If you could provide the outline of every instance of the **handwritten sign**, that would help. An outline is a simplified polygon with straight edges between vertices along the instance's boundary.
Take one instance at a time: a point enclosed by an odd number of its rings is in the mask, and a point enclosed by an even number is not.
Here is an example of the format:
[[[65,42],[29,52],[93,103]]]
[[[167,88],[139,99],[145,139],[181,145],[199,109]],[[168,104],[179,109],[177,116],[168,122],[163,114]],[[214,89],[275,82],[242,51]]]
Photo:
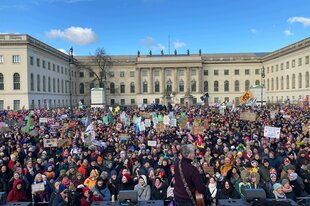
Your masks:
[[[39,118],[39,123],[47,123],[48,122],[48,118]]]
[[[151,146],[155,147],[157,144],[156,140],[148,140],[148,141],[147,145],[150,146]]]
[[[204,130],[204,126],[193,126],[191,132],[193,135],[203,134]]]
[[[156,126],[156,130],[159,132],[164,132],[165,128],[165,125],[162,123],[158,123]]]
[[[119,137],[120,140],[129,140],[130,138],[131,137],[127,134],[120,134]]]
[[[45,191],[45,187],[44,183],[40,183],[36,184],[32,184],[31,186],[32,192],[38,192]]]
[[[275,127],[265,126],[264,129],[264,135],[265,137],[274,138],[280,138],[280,132],[281,128],[277,127]]]
[[[55,139],[44,139],[44,143],[43,141],[44,144],[44,147],[57,147],[58,146],[58,142],[57,139],[53,138]]]
[[[145,127],[151,127],[151,120],[149,119],[145,119],[144,124],[145,122]]]
[[[247,112],[241,112],[240,115],[240,120],[255,121],[256,121],[256,114],[255,113]]]

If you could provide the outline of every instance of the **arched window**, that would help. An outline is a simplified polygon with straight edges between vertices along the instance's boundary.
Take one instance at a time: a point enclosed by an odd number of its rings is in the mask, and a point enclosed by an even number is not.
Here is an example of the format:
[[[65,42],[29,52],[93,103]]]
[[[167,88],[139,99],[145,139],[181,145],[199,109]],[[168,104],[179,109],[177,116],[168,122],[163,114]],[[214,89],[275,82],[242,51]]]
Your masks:
[[[56,90],[56,81],[54,77],[53,79],[53,91],[55,94]]]
[[[172,92],[172,81],[169,79],[166,84],[166,91],[168,92]]]
[[[309,78],[309,72],[306,72],[305,75],[305,87],[308,88],[309,88],[310,84],[310,78],[309,80],[310,76]]]
[[[279,90],[279,80],[277,76],[276,79],[276,90]]]
[[[43,91],[46,92],[46,78],[47,77],[43,76]]]
[[[143,82],[143,93],[147,93],[148,91],[148,84],[146,80]]]
[[[267,91],[269,91],[270,90],[269,79],[267,79]]]
[[[181,80],[179,82],[179,92],[184,92],[184,82],[185,81]]]
[[[192,92],[196,92],[196,80],[193,79],[191,82],[191,90]]]
[[[41,83],[40,76],[38,73],[37,78],[37,91],[40,91],[41,87]]]
[[[251,81],[247,80],[245,82],[245,91],[248,91],[250,86],[250,82]]]
[[[204,92],[208,92],[209,88],[208,90],[208,81],[204,81]]]
[[[286,89],[289,89],[289,75],[287,75],[286,78]]]
[[[157,81],[155,81],[155,86],[154,91],[156,92],[160,92],[160,83],[157,79]]]
[[[281,90],[285,89],[284,88],[284,77],[282,75],[281,80]]]
[[[48,92],[51,92],[51,79],[52,78],[48,77]],[[50,105],[51,105],[51,104],[50,103]]]
[[[33,91],[34,91],[34,76],[32,72],[30,75],[30,90]]]
[[[125,85],[122,81],[122,83],[120,83],[120,93],[125,93]]]
[[[112,81],[110,84],[110,93],[113,94],[115,93],[115,85]]]
[[[234,87],[235,87],[235,91],[239,91],[240,89],[239,88],[240,86],[238,85],[240,85],[238,80],[235,80]]]
[[[0,73],[0,90],[4,90],[4,77],[2,73]]]
[[[230,81],[226,80],[224,82],[224,90],[225,92],[229,92],[229,82]]]
[[[293,74],[292,77],[292,89],[295,89],[296,79],[295,74]]]
[[[303,74],[299,73],[298,80],[298,88],[302,88],[302,75]]]
[[[219,90],[219,85],[218,81],[214,81],[214,92],[218,92]]]
[[[60,81],[61,80],[57,79],[57,92],[60,93]],[[83,87],[84,89],[84,84]]]
[[[260,80],[256,80],[255,83],[255,85],[260,85]]]
[[[19,90],[20,88],[20,74],[18,73],[14,73],[13,78],[13,86],[14,90]]]
[[[84,84],[82,83],[80,83],[80,94],[84,94]]]
[[[272,78],[271,81],[271,89],[273,92],[274,88],[274,78]]]
[[[136,83],[132,82],[130,84],[130,93],[135,93],[135,84]]]

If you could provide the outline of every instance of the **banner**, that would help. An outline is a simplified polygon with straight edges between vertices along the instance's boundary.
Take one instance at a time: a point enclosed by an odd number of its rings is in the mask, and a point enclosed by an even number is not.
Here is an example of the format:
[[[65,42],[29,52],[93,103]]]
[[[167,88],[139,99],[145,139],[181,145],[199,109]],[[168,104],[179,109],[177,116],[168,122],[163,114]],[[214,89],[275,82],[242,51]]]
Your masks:
[[[247,91],[241,96],[240,95],[240,99],[239,97],[241,103],[246,104],[249,100],[253,98],[253,95],[251,91],[249,90]]]
[[[275,127],[265,126],[264,129],[264,135],[265,137],[274,138],[280,138],[280,132],[281,128],[279,127]]]
[[[241,112],[240,115],[240,120],[255,121],[256,121],[256,113],[246,112]]]
[[[44,139],[44,147],[57,147],[58,146],[58,142],[57,139],[53,138],[55,139]]]
[[[193,126],[191,132],[193,135],[203,134],[204,132],[204,126]]]
[[[120,134],[119,137],[120,140],[129,140],[130,138],[131,137],[127,134]]]

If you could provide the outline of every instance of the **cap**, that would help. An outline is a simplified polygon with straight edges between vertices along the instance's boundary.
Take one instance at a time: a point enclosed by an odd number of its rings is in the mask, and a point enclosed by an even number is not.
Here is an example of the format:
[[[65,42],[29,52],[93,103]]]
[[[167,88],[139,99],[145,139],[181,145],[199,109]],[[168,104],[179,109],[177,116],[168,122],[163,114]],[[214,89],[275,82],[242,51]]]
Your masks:
[[[67,189],[67,188],[64,184],[60,184],[59,187],[59,193],[61,193]]]

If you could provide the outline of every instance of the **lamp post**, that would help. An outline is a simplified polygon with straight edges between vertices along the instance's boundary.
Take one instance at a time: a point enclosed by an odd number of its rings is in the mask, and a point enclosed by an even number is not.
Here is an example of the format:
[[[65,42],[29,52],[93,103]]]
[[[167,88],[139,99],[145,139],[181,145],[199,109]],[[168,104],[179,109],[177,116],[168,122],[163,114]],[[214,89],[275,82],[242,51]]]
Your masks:
[[[69,74],[69,88],[70,102],[70,106],[71,116],[72,114],[72,83],[71,78],[72,74],[72,70],[74,66],[73,50],[72,46],[69,51],[69,67],[70,65]]]
[[[265,77],[265,71],[264,67],[262,67],[261,72],[261,86],[260,84],[261,88],[261,108],[263,105],[263,101],[264,103],[263,98],[263,80]]]

